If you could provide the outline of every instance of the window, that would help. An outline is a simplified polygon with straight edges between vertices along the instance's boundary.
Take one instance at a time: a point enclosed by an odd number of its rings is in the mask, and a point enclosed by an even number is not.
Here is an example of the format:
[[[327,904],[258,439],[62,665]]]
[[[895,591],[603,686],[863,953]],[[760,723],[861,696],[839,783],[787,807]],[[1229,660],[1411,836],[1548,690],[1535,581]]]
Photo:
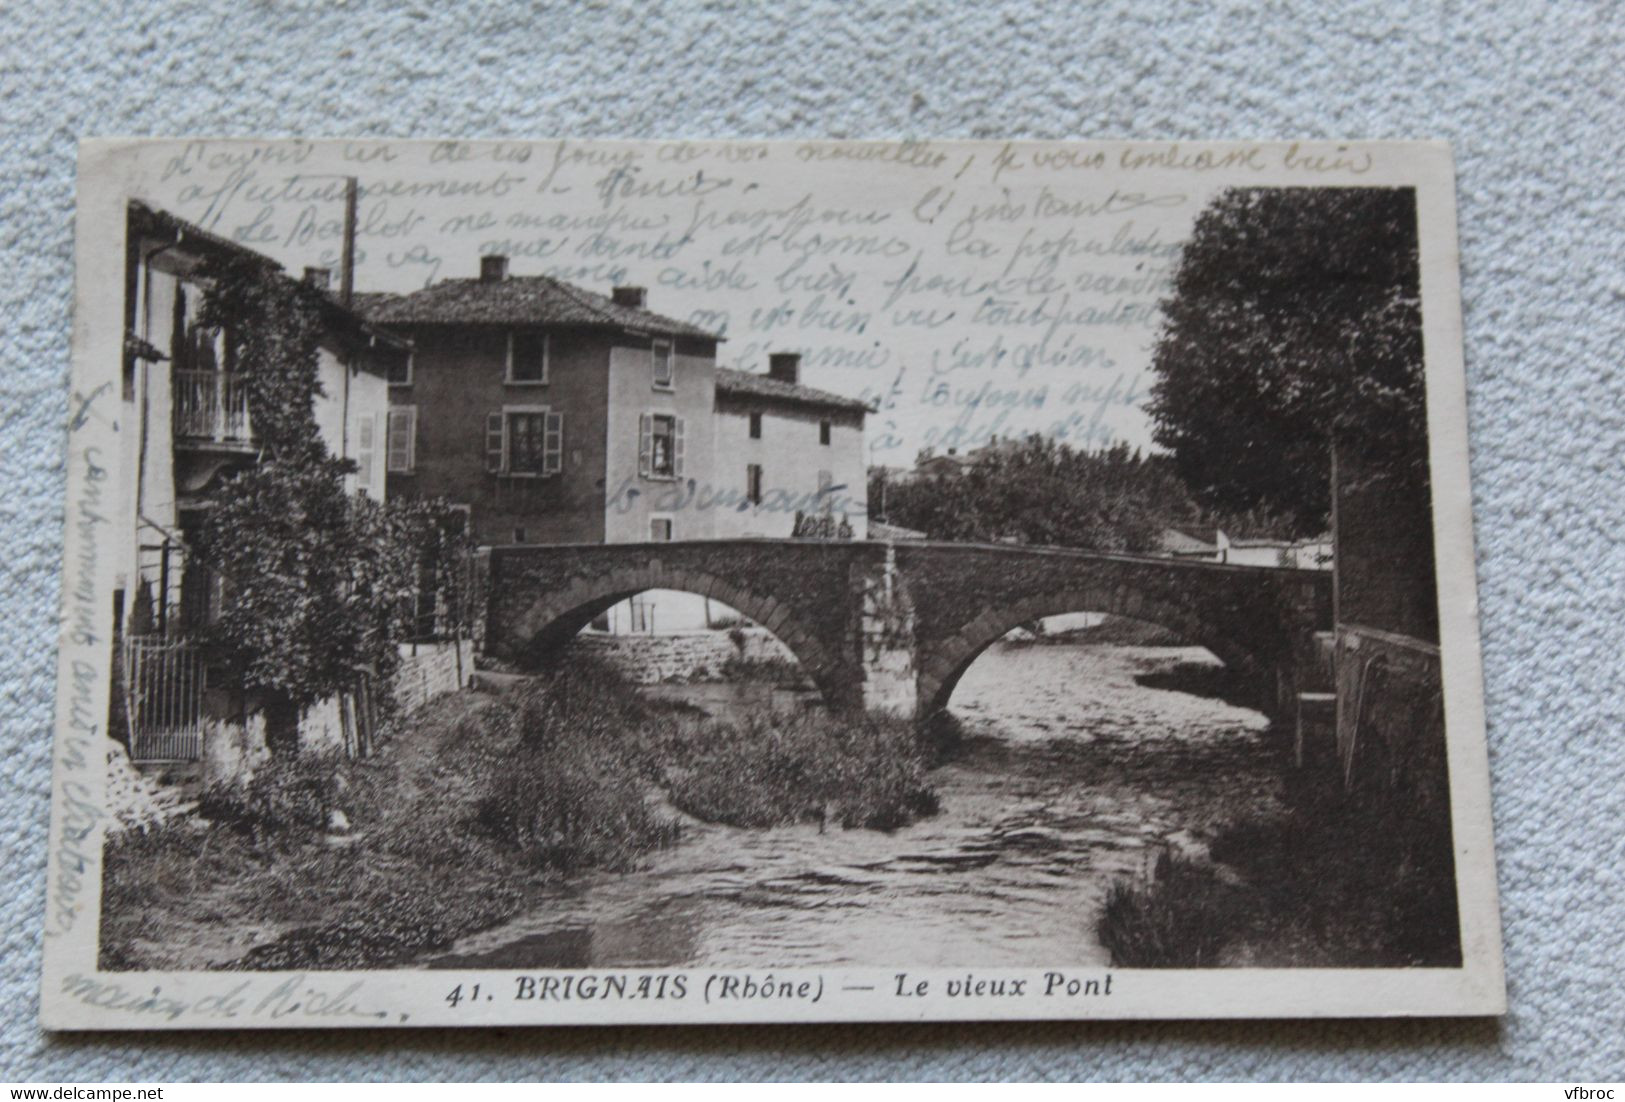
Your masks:
[[[640,417],[639,456],[639,470],[642,477],[659,479],[682,478],[684,471],[685,432],[683,419],[666,414],[646,414]]]
[[[563,414],[542,406],[518,406],[487,414],[486,433],[487,471],[511,477],[543,477],[561,473],[562,462]]]
[[[387,472],[392,473],[412,473],[415,465],[416,406],[395,406],[388,411],[387,446]]]
[[[512,384],[544,385],[548,380],[549,336],[546,332],[534,330],[516,330],[509,333],[506,383]]]
[[[672,389],[674,385],[675,354],[673,342],[664,340],[657,340],[652,343],[652,369],[653,386],[662,389]]]
[[[650,535],[651,541],[660,542],[670,542],[673,538],[673,520],[668,517],[653,517],[650,523]]]
[[[543,474],[545,463],[547,413],[516,412],[507,414],[507,425],[508,471],[512,474]]]
[[[747,500],[753,505],[761,505],[763,498],[763,467],[758,464],[749,464],[747,468],[747,483],[746,492]]]
[[[355,459],[357,464],[356,487],[361,494],[365,495],[373,483],[373,474],[375,443],[375,417],[371,414],[358,416],[356,441],[357,447]]]
[[[513,542],[517,544],[524,544],[528,542],[526,529],[522,527],[516,527],[513,531]]]
[[[832,428],[832,424],[830,420],[825,419],[820,421],[819,430],[820,444],[826,446],[831,444]]]
[[[390,386],[409,386],[413,384],[413,374],[414,362],[413,353],[409,351],[404,353],[390,355],[387,364],[387,381]]]
[[[762,439],[762,414],[758,412],[749,413],[749,437],[752,439]]]

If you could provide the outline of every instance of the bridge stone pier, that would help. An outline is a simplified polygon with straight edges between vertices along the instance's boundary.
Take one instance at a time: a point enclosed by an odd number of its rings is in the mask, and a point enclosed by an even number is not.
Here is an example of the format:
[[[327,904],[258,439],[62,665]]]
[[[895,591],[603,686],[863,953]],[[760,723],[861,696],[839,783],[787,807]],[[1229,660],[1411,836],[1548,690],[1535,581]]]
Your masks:
[[[655,588],[696,592],[728,605],[771,631],[792,651],[830,705],[926,718],[945,707],[958,681],[979,654],[1013,628],[1039,617],[1085,611],[1104,612],[1161,625],[1233,666],[1255,687],[1260,708],[1274,714],[1291,715],[1301,676],[1316,662],[1314,634],[1332,627],[1332,589],[1330,572],[1251,567],[1001,544],[743,539],[720,541],[497,547],[490,554],[486,652],[524,666],[538,666],[600,613],[636,593]]]

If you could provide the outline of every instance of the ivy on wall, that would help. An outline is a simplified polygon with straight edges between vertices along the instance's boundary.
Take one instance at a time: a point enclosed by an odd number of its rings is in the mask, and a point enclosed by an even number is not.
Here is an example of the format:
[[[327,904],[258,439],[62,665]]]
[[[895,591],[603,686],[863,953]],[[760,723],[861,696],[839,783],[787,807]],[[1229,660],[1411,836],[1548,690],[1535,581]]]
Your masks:
[[[455,585],[459,576],[446,565],[468,548],[456,515],[440,502],[383,503],[345,492],[344,478],[357,469],[351,461],[334,457],[321,439],[316,418],[324,308],[318,290],[250,263],[220,260],[202,273],[207,288],[199,321],[223,331],[228,368],[244,376],[259,460],[227,472],[208,492],[193,552],[222,579],[218,616],[203,630],[211,657],[244,692],[262,698],[268,717],[296,723],[299,710],[337,693],[353,689],[362,674],[387,681],[399,663],[397,643],[410,631],[415,599],[424,575]],[[282,731],[272,748],[288,747],[291,732]],[[458,615],[467,616],[467,597],[455,601]]]

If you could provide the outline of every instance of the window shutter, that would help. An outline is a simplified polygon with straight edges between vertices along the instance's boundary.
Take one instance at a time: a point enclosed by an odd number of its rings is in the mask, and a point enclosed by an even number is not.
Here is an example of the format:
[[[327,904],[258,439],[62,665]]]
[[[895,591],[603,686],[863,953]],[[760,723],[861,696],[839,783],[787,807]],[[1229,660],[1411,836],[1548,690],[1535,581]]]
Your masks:
[[[415,457],[415,431],[416,407],[404,406],[390,409],[388,416],[387,445],[387,471],[409,473],[414,469]]]
[[[645,413],[640,415],[639,430],[639,470],[640,476],[647,478],[651,476],[652,470],[652,435],[653,419],[651,414]]]
[[[364,493],[372,488],[375,444],[375,415],[367,414],[359,417],[357,424],[357,487]]]
[[[504,416],[500,411],[488,413],[486,421],[485,443],[486,447],[486,470],[492,473],[502,473],[505,467]]]
[[[543,475],[560,474],[562,462],[563,413],[550,411],[546,414],[543,453]]]
[[[685,420],[681,418],[674,418],[673,466],[673,475],[679,479],[684,476],[685,436]]]

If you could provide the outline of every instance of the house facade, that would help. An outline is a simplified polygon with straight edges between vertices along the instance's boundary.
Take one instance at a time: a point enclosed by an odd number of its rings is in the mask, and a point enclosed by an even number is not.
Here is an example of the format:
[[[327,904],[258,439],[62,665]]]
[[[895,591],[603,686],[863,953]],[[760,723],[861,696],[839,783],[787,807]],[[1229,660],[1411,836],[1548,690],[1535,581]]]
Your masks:
[[[357,302],[373,322],[412,342],[412,354],[391,379],[387,458],[389,494],[443,498],[467,508],[474,537],[482,544],[635,542],[792,535],[798,515],[841,511],[853,535],[863,534],[863,403],[800,385],[798,360],[778,355],[766,376],[717,368],[718,335],[650,311],[643,288],[619,287],[606,297],[544,276],[511,276],[505,257],[485,256],[476,278],[446,280],[408,295],[363,295]]]
[[[210,261],[245,262],[260,269],[267,280],[291,280],[271,259],[140,201],[127,204],[120,461],[119,549],[114,591],[115,675],[112,729],[127,737],[135,761],[196,762],[206,716],[204,662],[190,641],[191,634],[217,614],[225,594],[223,581],[189,553],[190,534],[210,491],[224,475],[257,461],[259,448],[250,414],[247,381],[231,362],[227,334],[201,322]],[[321,438],[330,454],[353,461],[357,469],[346,478],[346,491],[382,500],[386,492],[384,434],[388,426],[388,364],[408,351],[402,340],[371,326],[329,295],[322,296],[318,374],[321,386],[314,412]],[[325,291],[326,272],[311,268],[305,276]]]
[[[737,492],[724,499],[736,503],[715,509],[715,537],[788,537],[833,529],[842,539],[868,537],[864,428],[868,407],[860,401],[801,385],[799,353],[774,353],[766,375],[719,368],[715,402],[716,482]],[[803,519],[802,532],[797,533],[797,515]]]

